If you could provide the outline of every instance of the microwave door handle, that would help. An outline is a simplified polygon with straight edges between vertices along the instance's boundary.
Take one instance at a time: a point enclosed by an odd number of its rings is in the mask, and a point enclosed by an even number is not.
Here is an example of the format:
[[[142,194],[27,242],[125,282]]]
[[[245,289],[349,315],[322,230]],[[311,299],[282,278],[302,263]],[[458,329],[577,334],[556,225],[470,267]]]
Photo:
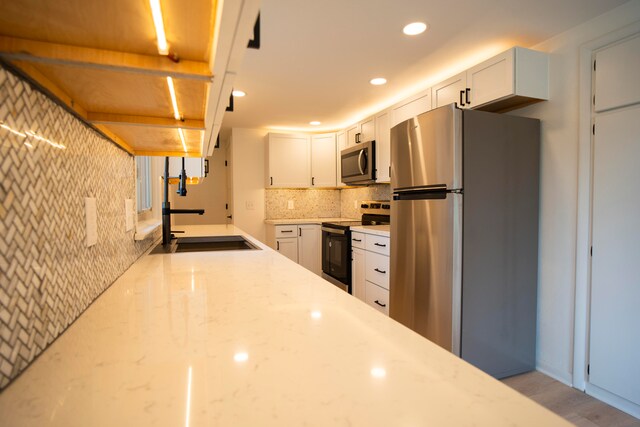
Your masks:
[[[363,149],[361,150],[360,151],[358,157],[358,167],[361,175],[364,175],[365,173],[365,172],[362,167],[362,158],[365,153],[364,154],[365,150]]]

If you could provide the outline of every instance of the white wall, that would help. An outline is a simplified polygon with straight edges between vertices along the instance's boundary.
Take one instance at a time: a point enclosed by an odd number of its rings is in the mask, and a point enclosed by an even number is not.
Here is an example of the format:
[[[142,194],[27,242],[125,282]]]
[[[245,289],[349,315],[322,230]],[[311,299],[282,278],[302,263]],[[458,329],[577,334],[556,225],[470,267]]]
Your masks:
[[[230,146],[231,150],[230,166],[233,197],[233,223],[248,233],[265,243],[265,203],[264,199],[265,185],[265,141],[267,130],[234,128],[231,132]],[[253,204],[253,209],[250,208],[249,204]]]
[[[640,20],[640,0],[633,0],[617,8],[538,45],[531,48],[550,53],[550,100],[510,113],[516,115],[542,119],[541,194],[539,264],[538,333],[537,357],[538,369],[568,384],[572,384],[573,362],[574,307],[576,261],[576,242],[578,182],[579,130],[579,59],[581,46],[610,32]]]

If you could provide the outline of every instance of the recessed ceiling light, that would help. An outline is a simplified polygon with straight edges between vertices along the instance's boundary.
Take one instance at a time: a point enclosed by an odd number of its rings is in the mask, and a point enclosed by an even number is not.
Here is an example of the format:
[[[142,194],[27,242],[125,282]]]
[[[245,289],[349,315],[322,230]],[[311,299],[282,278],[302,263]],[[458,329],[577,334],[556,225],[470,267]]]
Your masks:
[[[233,90],[232,93],[233,96],[236,97],[243,97],[247,94],[246,93],[240,90]]]
[[[311,125],[316,126],[317,126],[321,124],[321,122],[319,121],[312,121],[308,123]]]
[[[374,78],[370,80],[370,83],[373,85],[382,85],[386,83],[388,81],[384,78],[380,77],[376,78]]]
[[[417,35],[423,33],[427,28],[427,24],[420,22],[416,22],[406,25],[403,29],[404,34],[409,35]]]

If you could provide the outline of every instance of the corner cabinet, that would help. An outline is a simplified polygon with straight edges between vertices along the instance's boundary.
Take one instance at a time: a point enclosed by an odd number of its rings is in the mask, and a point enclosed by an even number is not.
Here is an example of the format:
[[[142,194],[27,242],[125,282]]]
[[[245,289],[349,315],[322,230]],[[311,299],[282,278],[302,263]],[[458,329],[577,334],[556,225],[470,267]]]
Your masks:
[[[266,182],[265,184],[267,188],[290,188],[311,187],[311,145],[309,135],[293,134],[277,134],[271,133],[267,135],[268,140],[266,146]]]
[[[321,228],[319,224],[295,224],[279,225],[267,224],[267,244],[274,249],[293,261],[320,276],[322,272],[321,261]]]
[[[514,47],[434,86],[432,90],[433,96],[433,107],[437,108],[448,104],[455,103],[461,108],[470,108],[488,111],[505,111],[532,103],[548,99],[548,54],[519,47]]]

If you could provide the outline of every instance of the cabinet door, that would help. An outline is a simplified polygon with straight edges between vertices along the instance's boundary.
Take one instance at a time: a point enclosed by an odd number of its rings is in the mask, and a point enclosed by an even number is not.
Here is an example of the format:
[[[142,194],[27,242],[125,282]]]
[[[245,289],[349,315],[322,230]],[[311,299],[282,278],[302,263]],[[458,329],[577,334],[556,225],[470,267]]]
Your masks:
[[[513,94],[515,82],[514,77],[514,48],[507,51],[469,69],[466,76],[467,86],[469,89],[469,103],[467,107],[475,108],[484,104]]]
[[[297,263],[298,261],[298,237],[292,238],[276,239],[276,250],[288,258]]]
[[[386,183],[390,182],[390,128],[389,124],[390,114],[389,110],[379,114],[375,118],[376,135],[375,137],[376,145],[375,151],[376,159],[376,182],[381,183]]]
[[[378,286],[370,282],[365,281],[365,302],[387,316],[389,315],[389,291]]]
[[[346,184],[342,183],[341,174],[341,151],[347,147],[347,139],[346,131],[341,131],[336,134],[336,144],[337,148],[336,153],[336,178],[337,186],[342,187]]]
[[[268,166],[267,187],[290,187],[297,188],[310,186],[310,143],[308,135],[280,134],[269,134],[268,151]]]
[[[390,126],[391,127],[411,118],[428,111],[432,109],[431,92],[431,87],[428,90],[424,91],[419,94],[401,102],[392,107],[392,114]]]
[[[321,232],[320,225],[315,224],[298,225],[299,234],[298,241],[298,263],[304,267],[318,275],[321,275]]]
[[[466,72],[463,72],[434,86],[432,90],[433,98],[432,103],[434,108],[436,108],[453,103],[456,103],[459,107],[464,108],[466,104],[465,100],[466,82]]]
[[[204,158],[186,157],[185,160],[185,170],[188,178],[195,177],[204,177]],[[169,162],[169,171],[170,177],[177,177],[181,174],[182,166],[182,157],[170,157]],[[164,174],[164,168],[162,173]]]
[[[352,250],[352,291],[354,296],[363,301],[365,301],[365,251],[362,249],[353,247]]]
[[[347,147],[345,148],[351,147],[355,145],[358,137],[359,129],[359,125],[356,124],[346,129],[346,137]]]
[[[360,134],[358,142],[364,142],[376,139],[375,117],[370,117],[360,122],[359,127],[360,127],[359,132]]]
[[[330,134],[312,135],[311,140],[311,185],[314,187],[336,187],[336,135],[332,133]]]

